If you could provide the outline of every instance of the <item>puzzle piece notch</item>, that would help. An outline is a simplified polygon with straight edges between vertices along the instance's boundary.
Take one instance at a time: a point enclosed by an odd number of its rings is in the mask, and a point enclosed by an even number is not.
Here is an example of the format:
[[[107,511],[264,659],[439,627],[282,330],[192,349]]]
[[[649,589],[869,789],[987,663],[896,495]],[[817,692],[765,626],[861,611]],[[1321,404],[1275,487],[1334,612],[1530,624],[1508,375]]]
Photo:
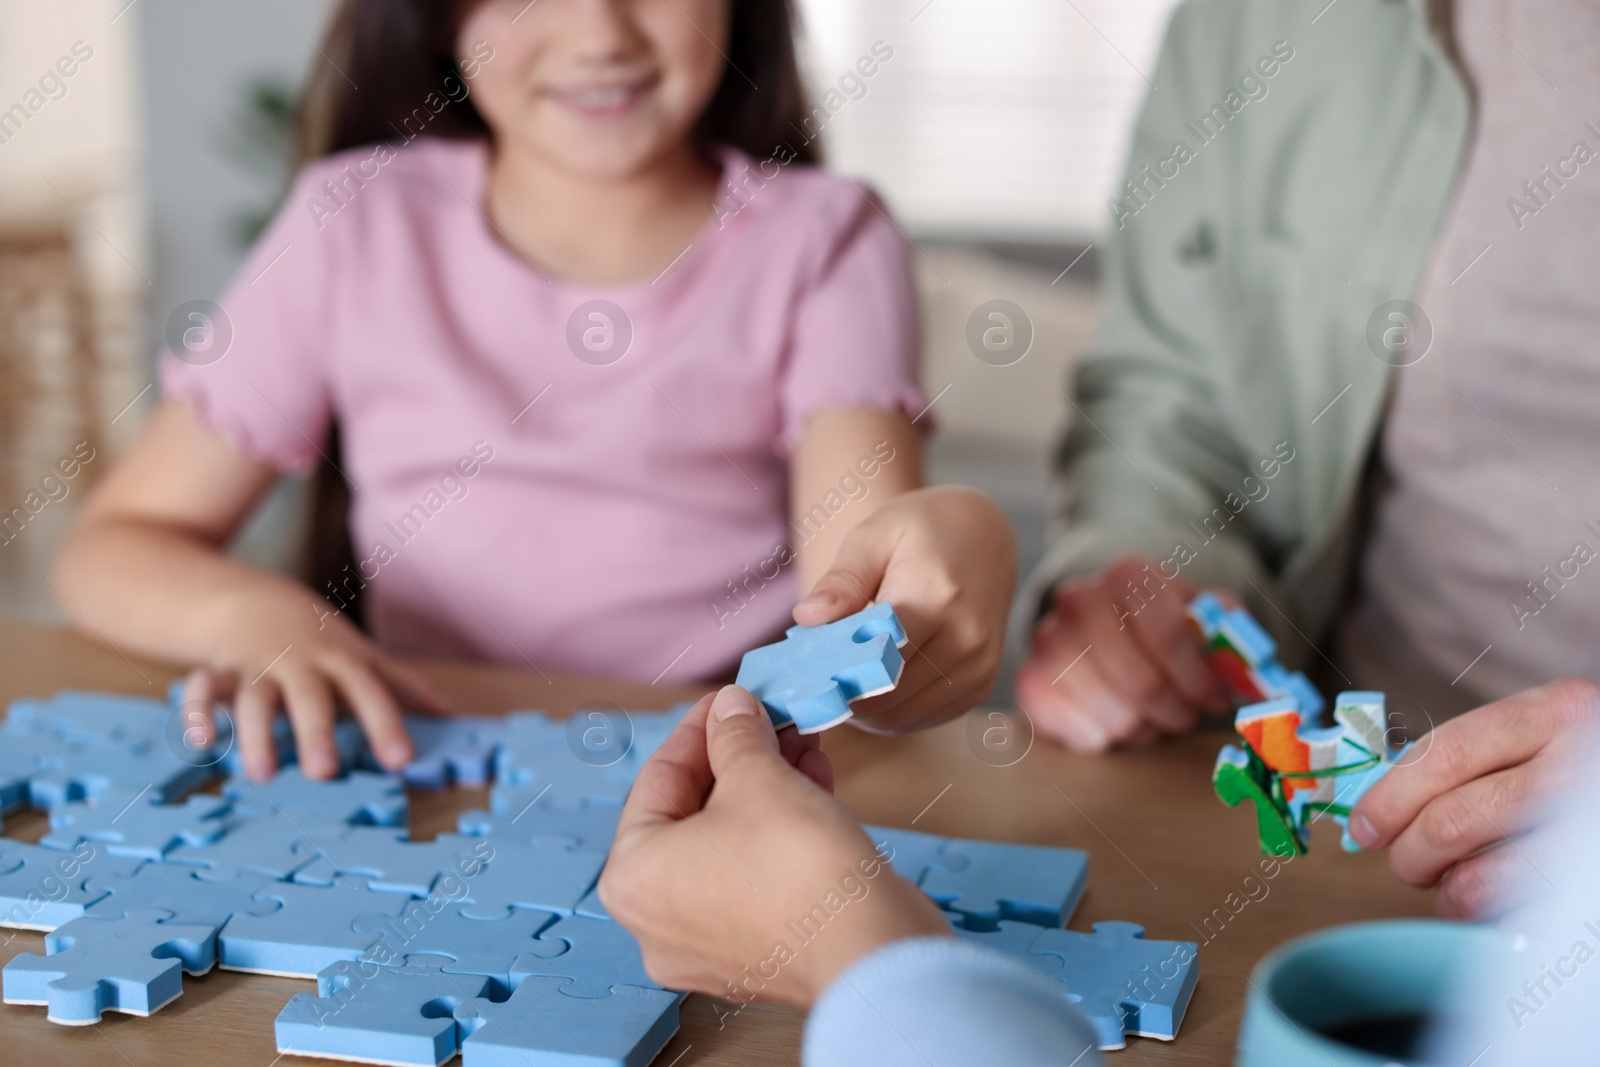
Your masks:
[[[266,915],[282,906],[276,901],[260,899],[254,896],[274,880],[264,872],[244,872],[225,882],[204,879],[196,868],[168,864],[144,863],[128,873],[97,875],[86,880],[85,889],[106,894],[87,907],[85,915],[111,917],[136,909],[155,909],[171,912],[171,923],[215,926],[220,930],[234,914]]]
[[[398,895],[367,892],[365,885],[342,883],[328,888],[285,883],[270,883],[256,894],[255,900],[276,901],[282,906],[264,915],[236,914],[230,918],[219,936],[219,961],[224,969],[310,978],[338,960],[358,960],[380,940],[380,934],[354,930],[356,920],[369,915],[399,915],[409,902]]]
[[[820,732],[851,717],[850,703],[892,690],[898,683],[905,664],[900,649],[909,641],[903,626],[888,603],[877,603],[835,622],[809,627],[791,626],[782,641],[752,650],[743,657],[736,681],[758,698],[778,728],[794,724],[802,734]]]
[[[409,842],[405,830],[382,826],[352,826],[337,835],[298,842],[294,851],[311,859],[292,874],[292,881],[302,884],[328,886],[359,877],[370,891],[401,894],[421,898],[429,897],[439,876],[460,870],[459,856],[464,840],[454,835],[441,835],[432,842]]]
[[[596,803],[608,803],[619,807],[625,801],[641,763],[629,758],[628,752],[620,752],[615,759],[597,758],[592,762],[580,757],[569,743],[567,724],[550,718],[538,712],[520,712],[507,717],[504,739],[495,762],[498,788],[521,786],[531,787],[551,804]]]
[[[170,801],[213,777],[210,768],[189,763],[170,750],[163,739],[64,741],[58,738],[37,736],[20,740],[54,747],[49,752],[41,752],[35,759],[38,768],[28,779],[28,797],[33,806],[49,809],[82,799],[100,800],[117,790],[132,794],[146,791],[156,801]],[[8,748],[14,739],[7,738]]]
[[[940,852],[951,839],[918,831],[872,825],[863,825],[878,852],[899,875],[920,887],[924,874],[936,863],[941,862]],[[944,869],[953,871],[958,869],[959,857],[951,854],[943,857]]]
[[[132,874],[143,862],[133,858],[112,856],[96,843],[86,842],[67,852],[0,838],[0,926],[49,931],[84,915],[88,907],[105,896],[105,891],[86,887],[96,878]]]
[[[503,740],[505,722],[499,718],[407,714],[404,721],[417,755],[398,773],[407,785],[417,789],[438,790],[454,785],[481,788],[489,782],[495,757]],[[368,749],[364,754],[364,766],[370,770],[383,770]]]
[[[565,992],[566,979],[536,975],[525,978],[508,1000],[501,1004],[478,998],[454,1009],[462,1034],[463,1067],[645,1067],[677,1032],[679,995],[661,990],[617,985],[608,996],[597,998],[574,997]]]
[[[996,929],[1000,922],[1010,920],[1058,928],[1067,922],[1087,889],[1088,854],[1076,849],[952,838],[941,847],[935,860],[922,877],[920,888],[943,908],[961,916],[964,927],[974,930]]]
[[[622,808],[609,804],[584,801],[574,805],[561,805],[548,802],[542,789],[531,786],[495,786],[490,793],[491,812],[472,810],[458,817],[458,829],[463,835],[518,843],[561,842],[570,850],[608,852],[615,835]]]
[[[1059,987],[1095,1030],[1097,1045],[1103,1049],[1124,1048],[1128,1034],[1172,1040],[1180,1027],[1198,978],[1198,945],[1194,942],[1145,940],[1141,925],[1115,921],[1094,923],[1093,933],[1024,927],[1004,921],[996,931],[982,932],[957,929],[957,936],[998,949],[1024,962]]]
[[[198,877],[207,880],[228,881],[247,871],[260,871],[277,880],[285,880],[314,859],[315,854],[298,852],[296,847],[315,838],[335,837],[348,828],[348,824],[328,822],[308,817],[257,817],[234,814],[224,818],[224,833],[217,841],[198,847],[181,844],[166,854],[164,862],[196,868]]]
[[[380,966],[341,960],[317,973],[318,994],[299,994],[290,999],[274,1021],[275,1036],[278,1052],[413,1067],[437,1067],[452,1058],[459,1049],[460,1033],[453,1010],[490,992],[491,982],[487,977],[445,973],[437,965],[434,957],[410,954],[400,966]]]
[[[537,937],[538,943],[516,959],[509,971],[510,988],[516,988],[530,974],[568,979],[567,995],[579,997],[604,997],[611,987],[619,985],[658,989],[665,988],[649,976],[644,966],[638,942],[627,929],[614,921],[580,916],[561,917]]]
[[[84,917],[70,921],[46,937],[46,957],[22,952],[6,964],[3,973],[3,1001],[13,1004],[45,1004],[49,1021],[65,1025],[86,1025],[98,1022],[105,1010],[148,1016],[182,994],[181,971],[202,975],[216,963],[216,926],[168,923],[171,913],[154,909],[137,909],[116,918]]]
[[[385,964],[401,956],[428,955],[443,973],[475,975],[492,980],[497,990],[505,994],[516,987],[518,978],[513,974],[523,954],[545,948],[550,943],[539,941],[540,934],[561,918],[553,912],[518,908],[498,919],[473,919],[461,915],[452,898],[437,897],[409,902],[399,915],[376,914],[358,917],[351,925],[354,932],[377,934],[377,941],[364,952],[363,960]]]
[[[69,851],[81,841],[99,842],[109,854],[159,861],[179,843],[199,847],[220,839],[225,827],[220,817],[229,810],[229,801],[213,796],[193,796],[179,804],[162,804],[147,796],[114,789],[94,802],[74,801],[49,810],[50,832],[39,841],[42,846]]]
[[[529,908],[569,915],[595,884],[607,857],[601,853],[566,849],[561,843],[542,842],[518,843],[480,839],[460,853],[461,858],[480,861],[463,873],[467,889],[460,910],[465,917],[490,920],[503,917],[510,908]]]
[[[342,777],[329,780],[309,780],[297,764],[281,768],[267,782],[256,782],[238,775],[231,776],[223,785],[223,795],[232,800],[235,810],[242,814],[263,818],[279,816],[289,820],[308,818],[360,825],[405,826],[408,806],[404,787],[396,777],[363,771],[352,771]]]

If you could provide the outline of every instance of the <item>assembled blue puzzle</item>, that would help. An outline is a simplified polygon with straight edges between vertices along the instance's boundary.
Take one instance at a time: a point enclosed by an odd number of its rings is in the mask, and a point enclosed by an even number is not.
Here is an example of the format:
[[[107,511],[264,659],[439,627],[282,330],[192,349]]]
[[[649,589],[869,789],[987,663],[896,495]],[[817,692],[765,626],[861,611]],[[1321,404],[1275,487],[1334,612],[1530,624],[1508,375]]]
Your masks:
[[[790,627],[782,641],[750,651],[743,657],[735,682],[755,695],[779,729],[792,724],[803,734],[819,732],[843,722],[853,714],[849,703],[891,691],[898,683],[905,663],[900,649],[908,643],[906,631],[890,605],[880,602],[829,624]]]
[[[341,775],[319,782],[302,775],[286,734],[278,773],[262,784],[242,778],[225,716],[209,746],[191,749],[182,727],[189,715],[176,688],[167,702],[75,691],[14,704],[0,727],[0,809],[43,806],[51,828],[38,845],[0,838],[0,925],[46,932],[44,954],[18,954],[0,974],[6,1003],[45,1006],[51,1022],[93,1024],[106,1010],[148,1015],[182,993],[184,978],[212,967],[318,979],[317,993],[289,999],[274,1023],[279,1052],[373,1063],[435,1067],[460,1052],[464,1067],[643,1067],[672,1040],[683,994],[661,988],[645,970],[639,944],[601,905],[596,886],[634,777],[688,709],[635,713],[599,708],[570,723],[530,710],[497,719],[412,720],[419,757],[399,775],[379,774],[356,729],[340,727]],[[1114,1011],[1129,1033],[1175,1032],[1193,982],[1192,960],[1166,986],[1112,991],[1111,982],[1143,982],[1160,947],[1102,923],[1092,936],[1060,930],[1084,893],[1088,857],[1076,850],[958,839],[887,827],[868,827],[883,859],[945,909],[958,933],[1022,957],[1061,986],[1109,1036]],[[774,647],[767,694],[805,730],[896,681],[904,632],[885,605]],[[408,836],[405,784],[417,789],[490,783],[489,810],[462,814],[456,832],[416,841]]]

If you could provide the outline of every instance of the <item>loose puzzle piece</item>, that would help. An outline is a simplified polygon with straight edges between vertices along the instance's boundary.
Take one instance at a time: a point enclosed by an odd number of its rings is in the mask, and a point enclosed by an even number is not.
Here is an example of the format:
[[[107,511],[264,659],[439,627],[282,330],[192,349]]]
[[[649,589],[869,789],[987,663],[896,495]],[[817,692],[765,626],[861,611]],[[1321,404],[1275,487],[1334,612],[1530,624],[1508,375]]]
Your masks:
[[[454,784],[479,788],[487,784],[494,759],[502,738],[504,719],[494,718],[410,714],[405,717],[405,725],[414,746],[415,759],[399,772],[406,784],[418,789],[439,790]],[[367,760],[368,769],[381,770],[368,752]]]
[[[492,837],[495,841],[563,843],[569,849],[608,852],[614,838],[622,808],[612,804],[583,802],[572,806],[549,805],[541,796],[545,791],[533,786],[496,786],[490,792],[491,812],[469,811],[458,817],[458,828],[461,833],[473,837]]]
[[[49,810],[50,832],[39,841],[43,846],[70,851],[81,841],[97,841],[111,854],[158,861],[180,843],[200,847],[220,839],[225,827],[220,817],[228,810],[228,801],[212,796],[192,796],[181,804],[155,804],[147,794],[141,795],[113,789],[95,802],[75,801]]]
[[[1325,707],[1322,696],[1302,673],[1288,671],[1277,662],[1277,644],[1244,608],[1226,609],[1214,593],[1202,592],[1189,604],[1188,616],[1205,643],[1209,665],[1226,685],[1236,706],[1257,703],[1278,697],[1292,697],[1308,720],[1320,715]]]
[[[0,926],[48,931],[82,916],[88,907],[106,895],[104,890],[85,888],[94,878],[131,874],[142,862],[133,858],[109,856],[99,845],[86,841],[68,853],[6,839],[0,839]]]
[[[551,912],[519,908],[498,919],[474,919],[461,916],[454,900],[438,896],[429,899],[409,902],[401,914],[362,916],[353,923],[354,931],[377,934],[380,940],[366,952],[365,960],[386,963],[403,954],[425,954],[434,958],[431,963],[448,973],[471,974],[493,979],[502,991],[514,988],[513,968],[524,953],[549,945],[536,938],[559,917]]]
[[[987,841],[954,839],[946,843],[924,875],[919,887],[942,907],[961,916],[966,929],[995,929],[1002,920],[1021,921],[1047,927],[1060,927],[1068,921],[1086,889],[1089,856],[1082,850]]]
[[[660,990],[616,985],[605,998],[581,998],[564,992],[565,979],[532,975],[524,980],[504,1004],[478,998],[454,1009],[463,1037],[461,1044],[463,1067],[645,1067],[669,1041],[678,1028],[678,995]]]
[[[463,900],[462,915],[474,918],[501,918],[509,908],[531,908],[569,915],[594,885],[605,862],[605,854],[587,851],[569,851],[560,844],[493,842],[492,855],[476,872],[464,875],[468,894]],[[473,854],[465,849],[462,856]]]
[[[147,1016],[182,994],[181,970],[195,975],[207,972],[215,962],[217,928],[207,925],[175,925],[164,921],[171,913],[152,909],[132,911],[119,918],[84,917],[71,921],[46,937],[46,957],[23,952],[6,964],[3,973],[3,999],[7,1004],[46,1004],[49,1021],[69,1025],[85,1025],[98,1022],[103,1011],[112,1010]]]
[[[313,838],[333,838],[349,827],[345,824],[327,822],[312,818],[262,817],[232,815],[224,818],[224,835],[216,841],[200,847],[181,844],[166,854],[164,862],[200,868],[199,878],[227,881],[246,871],[260,871],[280,880],[287,879],[316,858],[314,852],[300,853],[296,848],[303,843],[310,844]]]
[[[1340,692],[1335,701],[1335,727],[1307,726],[1294,699],[1282,697],[1241,708],[1236,715],[1236,728],[1244,747],[1225,746],[1214,768],[1213,784],[1218,796],[1232,807],[1247,799],[1255,802],[1260,843],[1264,854],[1286,855],[1303,853],[1308,845],[1310,823],[1329,815],[1343,828],[1342,845],[1347,851],[1359,850],[1347,829],[1348,814],[1367,789],[1388,771],[1401,752],[1391,753],[1384,743],[1384,694],[1367,691]]]
[[[214,926],[220,930],[234,914],[263,915],[279,909],[278,901],[255,898],[255,894],[272,882],[271,876],[260,872],[245,872],[228,881],[208,881],[195,868],[157,863],[144,863],[131,872],[90,877],[85,884],[87,889],[107,894],[86,908],[89,916],[112,917],[135,909],[157,909],[171,913],[170,923]]]
[[[427,897],[441,874],[457,870],[464,840],[453,835],[440,835],[435,841],[422,843],[408,842],[404,830],[387,827],[354,826],[335,837],[302,842],[296,850],[311,856],[311,861],[294,873],[293,879],[296,883],[327,886],[352,878],[361,878],[370,891],[406,894],[415,897]]]
[[[348,1059],[369,1063],[423,1067],[437,1067],[452,1058],[459,1048],[458,1028],[452,1011],[472,998],[488,995],[491,982],[485,977],[443,973],[428,956],[410,956],[402,967],[340,961],[318,973],[318,995],[298,994],[289,1001],[277,1017],[274,1028],[278,1052],[309,1056]]]
[[[638,942],[624,927],[614,922],[601,919],[574,916],[562,918],[539,935],[538,944],[531,947],[512,964],[509,977],[513,988],[530,974],[566,978],[570,983],[565,989],[570,995],[582,997],[604,997],[612,986],[622,985],[661,989],[665,988],[650,978],[644,967]]]
[[[256,782],[237,775],[224,782],[223,795],[233,800],[235,809],[243,814],[261,817],[280,816],[291,821],[306,817],[328,821],[385,826],[405,826],[407,814],[407,801],[403,785],[393,777],[361,771],[352,771],[343,777],[331,780],[311,780],[296,765],[282,768],[267,782]]]
[[[304,886],[291,883],[275,883],[264,886],[255,899],[280,902],[281,908],[263,915],[235,914],[223,928],[219,940],[219,960],[225,969],[290,976],[314,977],[326,967],[340,960],[358,960],[381,939],[379,934],[354,930],[353,923],[366,915],[399,915],[409,901],[397,895],[368,893],[364,886],[344,884],[328,887]]]
[[[891,691],[898,683],[904,664],[900,650],[908,641],[904,628],[890,605],[880,602],[832,623],[812,627],[790,626],[783,641],[749,651],[742,659],[736,681],[759,699],[778,728],[794,723],[802,734],[817,733],[851,717],[850,702]]]
[[[1145,941],[1141,926],[1122,922],[1096,922],[1092,934],[1056,929],[1026,928],[1004,921],[996,932],[957,931],[957,936],[990,946],[1022,960],[1059,987],[1093,1027],[1100,1049],[1123,1048],[1128,1034],[1172,1040],[1179,1029],[1198,978],[1198,945],[1190,941]]]

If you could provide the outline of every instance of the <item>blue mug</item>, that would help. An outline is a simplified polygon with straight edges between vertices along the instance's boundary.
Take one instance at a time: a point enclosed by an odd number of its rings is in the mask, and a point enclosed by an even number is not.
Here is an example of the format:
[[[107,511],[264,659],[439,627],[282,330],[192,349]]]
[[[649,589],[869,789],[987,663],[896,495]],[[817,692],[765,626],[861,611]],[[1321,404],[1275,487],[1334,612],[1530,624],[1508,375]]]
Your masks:
[[[1333,927],[1287,942],[1263,958],[1252,973],[1237,1047],[1236,1067],[1374,1067],[1422,1063],[1429,1022],[1447,1011],[1463,967],[1493,946],[1500,937],[1492,928],[1434,920],[1388,920]]]

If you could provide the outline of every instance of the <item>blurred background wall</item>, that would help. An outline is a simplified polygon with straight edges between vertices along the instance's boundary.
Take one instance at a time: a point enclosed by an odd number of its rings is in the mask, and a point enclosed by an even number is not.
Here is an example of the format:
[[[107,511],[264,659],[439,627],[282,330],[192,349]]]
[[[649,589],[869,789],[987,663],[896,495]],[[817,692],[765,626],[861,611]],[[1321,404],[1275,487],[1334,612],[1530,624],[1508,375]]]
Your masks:
[[[75,506],[152,407],[152,359],[168,318],[184,301],[216,297],[285,183],[282,131],[289,99],[307,70],[333,0],[86,0],[0,0],[0,511],[8,511],[82,441],[96,457],[13,536],[0,527],[0,614],[57,619],[44,568]],[[1094,275],[1110,222],[1106,207],[1172,0],[800,0],[808,71],[830,164],[877,186],[914,247],[925,317],[924,378],[940,431],[932,450],[932,477],[978,485],[999,499],[1012,517],[1026,566],[1042,548],[1049,448],[1062,423],[1069,369],[1090,343],[1094,322]],[[289,483],[264,506],[235,549],[249,559],[290,570],[300,564],[306,512],[303,487]],[[987,351],[970,341],[998,322],[1013,347]],[[870,78],[850,77],[859,57],[890,52]]]

